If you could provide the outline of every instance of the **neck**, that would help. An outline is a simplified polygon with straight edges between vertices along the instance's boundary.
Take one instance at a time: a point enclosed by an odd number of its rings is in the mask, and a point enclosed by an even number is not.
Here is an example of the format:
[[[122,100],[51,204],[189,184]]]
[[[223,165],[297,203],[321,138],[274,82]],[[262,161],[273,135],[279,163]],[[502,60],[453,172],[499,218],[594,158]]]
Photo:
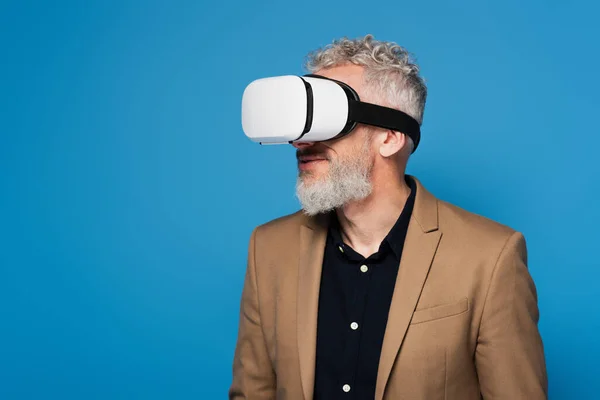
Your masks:
[[[336,211],[344,241],[356,251],[366,257],[376,252],[380,244],[395,224],[401,213],[410,194],[410,189],[404,179],[404,171],[400,175],[383,177],[379,179],[373,179],[373,191],[366,199],[350,203]]]

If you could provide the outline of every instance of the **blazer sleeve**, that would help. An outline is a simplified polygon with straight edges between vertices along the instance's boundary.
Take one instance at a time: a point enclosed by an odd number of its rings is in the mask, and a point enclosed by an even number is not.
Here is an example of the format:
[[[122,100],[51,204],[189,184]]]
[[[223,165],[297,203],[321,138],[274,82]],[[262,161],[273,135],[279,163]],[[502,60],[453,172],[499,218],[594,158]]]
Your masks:
[[[252,232],[248,252],[248,259],[241,301],[238,334],[233,363],[233,379],[229,391],[229,400],[247,399],[258,400],[275,399],[276,377],[268,353],[261,325],[256,274],[255,255],[255,245],[257,228]]]
[[[525,240],[521,233],[515,231],[507,241],[496,263],[484,304],[475,357],[476,366],[482,394],[484,399],[526,399],[530,400],[547,399],[547,378],[543,345],[538,326],[539,314],[536,289],[527,267],[527,252]]]

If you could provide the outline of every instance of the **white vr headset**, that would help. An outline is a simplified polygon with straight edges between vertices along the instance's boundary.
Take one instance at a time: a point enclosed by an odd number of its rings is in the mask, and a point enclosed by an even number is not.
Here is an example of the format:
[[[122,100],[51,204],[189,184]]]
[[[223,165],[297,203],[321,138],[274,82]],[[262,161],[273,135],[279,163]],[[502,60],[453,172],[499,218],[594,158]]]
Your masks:
[[[360,123],[401,132],[409,136],[414,142],[414,153],[420,141],[420,125],[415,119],[401,111],[378,105],[362,102],[355,90],[345,83],[312,74],[303,76],[283,76],[264,78],[253,81],[245,89],[242,100],[242,125],[244,133],[250,139],[261,144],[283,144],[295,142],[310,142],[331,140],[348,134]]]

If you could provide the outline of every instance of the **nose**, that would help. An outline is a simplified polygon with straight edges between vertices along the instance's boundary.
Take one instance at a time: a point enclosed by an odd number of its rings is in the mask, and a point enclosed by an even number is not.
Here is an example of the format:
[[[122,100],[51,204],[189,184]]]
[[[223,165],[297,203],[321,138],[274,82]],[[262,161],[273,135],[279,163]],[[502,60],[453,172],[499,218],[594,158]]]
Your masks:
[[[309,147],[314,145],[315,142],[292,142],[292,146],[296,148],[297,149],[301,149]]]

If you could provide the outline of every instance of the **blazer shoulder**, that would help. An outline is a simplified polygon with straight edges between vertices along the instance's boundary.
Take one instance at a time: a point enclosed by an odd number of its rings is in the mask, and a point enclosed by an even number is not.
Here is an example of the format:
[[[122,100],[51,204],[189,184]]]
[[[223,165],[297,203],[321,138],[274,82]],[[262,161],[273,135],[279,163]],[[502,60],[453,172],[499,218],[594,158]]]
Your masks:
[[[463,237],[467,237],[471,240],[477,241],[482,240],[487,241],[491,240],[495,241],[497,240],[504,241],[517,232],[514,228],[479,214],[464,209],[449,202],[438,199],[440,222],[440,228],[444,231],[449,231],[458,233]]]
[[[296,211],[296,212],[279,217],[261,224],[255,227],[256,234],[262,237],[266,236],[269,237],[285,236],[292,233],[297,232],[299,227],[304,224],[307,217],[301,210]]]
[[[254,237],[254,256],[258,271],[263,271],[257,274],[268,280],[267,287],[274,284],[281,276],[285,276],[288,272],[294,270],[291,267],[298,256],[298,247],[300,240],[300,227],[306,223],[306,216],[300,211],[294,213],[277,218],[256,226],[253,233]]]

